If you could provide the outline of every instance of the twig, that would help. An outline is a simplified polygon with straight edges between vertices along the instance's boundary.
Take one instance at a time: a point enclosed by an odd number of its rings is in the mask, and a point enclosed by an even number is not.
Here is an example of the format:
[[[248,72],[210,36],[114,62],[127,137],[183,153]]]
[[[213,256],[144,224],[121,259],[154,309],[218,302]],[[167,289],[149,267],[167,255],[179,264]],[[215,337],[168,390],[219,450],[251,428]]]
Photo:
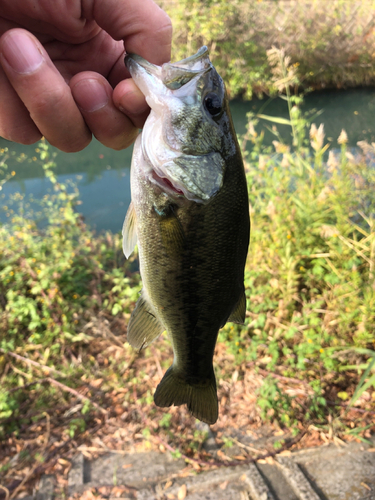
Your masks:
[[[123,350],[126,351],[126,349],[124,345],[113,333],[110,329],[110,328],[107,327],[106,331],[106,335],[119,347]]]
[[[344,403],[340,403],[332,401],[327,400],[327,403],[332,406],[338,406],[346,409],[347,410],[351,410],[356,411],[362,413],[368,413],[371,415],[375,415],[375,412],[373,411],[360,408],[357,408]]]
[[[261,368],[258,368],[259,372],[263,375],[270,375],[273,377],[283,381],[295,384],[309,385],[308,382],[294,378],[280,375],[273,372],[270,372]]]
[[[249,451],[258,453],[260,450],[250,446],[244,444],[240,442],[240,441],[233,437],[230,437],[230,440],[234,442],[240,447]]]
[[[47,378],[43,378],[17,387],[8,390],[8,394],[10,394],[19,390],[25,390],[25,389],[37,384],[42,384],[49,380]]]
[[[5,495],[5,500],[9,500],[10,498],[10,493],[8,489],[9,488],[7,488],[4,486],[0,485],[0,489],[4,491],[6,496]]]
[[[106,415],[108,414],[108,411],[103,408],[86,396],[83,395],[79,393],[75,390],[57,381],[50,377],[47,377],[47,379],[51,384],[56,386],[63,390],[72,394],[76,397],[82,401],[87,401],[94,406],[97,410]]]
[[[8,352],[1,348],[0,347],[0,352],[1,352],[6,355],[8,355],[26,363],[29,365],[34,366],[45,371],[52,372],[59,376],[60,377],[66,378],[68,376],[67,375],[53,368],[46,365],[43,365],[35,361],[12,352],[8,351]]]

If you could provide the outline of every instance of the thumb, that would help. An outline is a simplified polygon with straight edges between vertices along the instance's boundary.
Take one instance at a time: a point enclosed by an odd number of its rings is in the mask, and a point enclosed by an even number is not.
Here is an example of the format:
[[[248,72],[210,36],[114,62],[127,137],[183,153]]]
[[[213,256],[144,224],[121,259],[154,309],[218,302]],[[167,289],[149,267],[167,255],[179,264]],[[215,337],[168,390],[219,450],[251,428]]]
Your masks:
[[[123,40],[126,53],[135,53],[142,56],[147,60],[155,64],[161,64],[170,60],[171,49],[172,27],[170,17],[152,0],[90,0],[92,1],[82,2],[83,8],[82,15],[88,19],[94,19],[98,25],[111,35],[116,40]]]

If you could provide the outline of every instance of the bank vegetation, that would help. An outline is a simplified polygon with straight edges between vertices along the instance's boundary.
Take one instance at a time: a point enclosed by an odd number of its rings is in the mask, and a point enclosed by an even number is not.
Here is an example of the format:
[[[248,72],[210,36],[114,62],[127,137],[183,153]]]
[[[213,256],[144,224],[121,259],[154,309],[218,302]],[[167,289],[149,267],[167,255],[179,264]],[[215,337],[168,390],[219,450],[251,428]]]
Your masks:
[[[277,91],[272,78],[272,68],[267,57],[267,51],[274,47],[284,50],[296,69],[300,85],[306,88],[344,88],[362,86],[373,86],[375,82],[375,0],[333,0],[325,3],[320,0],[230,0],[160,0],[159,4],[166,10],[172,19],[174,31],[172,60],[178,60],[191,54],[203,45],[208,45],[213,62],[225,80],[231,96],[242,95],[249,99],[252,94],[273,93]]]

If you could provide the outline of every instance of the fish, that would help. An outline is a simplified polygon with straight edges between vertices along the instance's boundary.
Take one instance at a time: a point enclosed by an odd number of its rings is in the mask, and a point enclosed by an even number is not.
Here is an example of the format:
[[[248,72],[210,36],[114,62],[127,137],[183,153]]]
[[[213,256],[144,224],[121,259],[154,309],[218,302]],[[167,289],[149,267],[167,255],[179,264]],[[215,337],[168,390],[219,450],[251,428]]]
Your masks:
[[[249,245],[250,227],[248,192],[242,156],[231,117],[225,85],[209,58],[208,48],[204,46],[197,53],[178,62],[157,66],[134,54],[125,55],[125,64],[136,84],[145,96],[151,111],[134,145],[131,169],[131,201],[123,226],[123,254],[128,258],[138,243],[139,266],[143,287],[128,324],[127,339],[131,346],[140,350],[149,345],[166,331],[173,348],[174,360],[154,392],[154,402],[159,407],[186,405],[191,415],[208,424],[214,424],[218,418],[218,404],[216,380],[213,365],[214,352],[219,330],[228,322],[244,323],[246,308],[244,281],[244,269]]]

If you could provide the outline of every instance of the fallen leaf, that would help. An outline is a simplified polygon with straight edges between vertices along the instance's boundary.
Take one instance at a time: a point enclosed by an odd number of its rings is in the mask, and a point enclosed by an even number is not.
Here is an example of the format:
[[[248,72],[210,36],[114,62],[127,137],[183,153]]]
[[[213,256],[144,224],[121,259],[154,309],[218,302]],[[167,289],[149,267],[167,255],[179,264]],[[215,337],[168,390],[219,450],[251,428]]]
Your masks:
[[[229,482],[228,480],[224,482],[219,485],[219,488],[223,490],[225,490],[227,487]]]
[[[103,378],[100,378],[92,381],[90,381],[90,385],[96,388],[100,387],[103,381]]]
[[[59,458],[58,461],[59,464],[64,465],[70,465],[70,462],[69,461],[62,458]]]
[[[184,500],[186,498],[187,492],[187,488],[185,484],[181,486],[178,492],[177,498],[179,499],[177,500]]]
[[[126,488],[122,486],[116,487],[118,486],[116,486],[112,488],[111,492],[111,496],[113,496],[117,498],[122,497],[124,493],[126,490]]]
[[[84,492],[80,498],[80,500],[98,500],[98,498],[95,494],[94,496],[93,490],[88,490]]]
[[[111,488],[107,486],[101,486],[103,487],[99,487],[97,490],[101,495],[108,496],[111,492]]]
[[[132,467],[132,466],[131,462],[130,464],[125,464],[121,467],[124,469],[127,469]]]
[[[292,454],[293,453],[289,450],[284,450],[278,454],[281,456],[291,456]]]
[[[165,490],[171,487],[173,483],[173,482],[169,480],[164,486],[164,490]]]
[[[371,491],[371,487],[365,483],[363,482],[359,483],[368,490]]]

